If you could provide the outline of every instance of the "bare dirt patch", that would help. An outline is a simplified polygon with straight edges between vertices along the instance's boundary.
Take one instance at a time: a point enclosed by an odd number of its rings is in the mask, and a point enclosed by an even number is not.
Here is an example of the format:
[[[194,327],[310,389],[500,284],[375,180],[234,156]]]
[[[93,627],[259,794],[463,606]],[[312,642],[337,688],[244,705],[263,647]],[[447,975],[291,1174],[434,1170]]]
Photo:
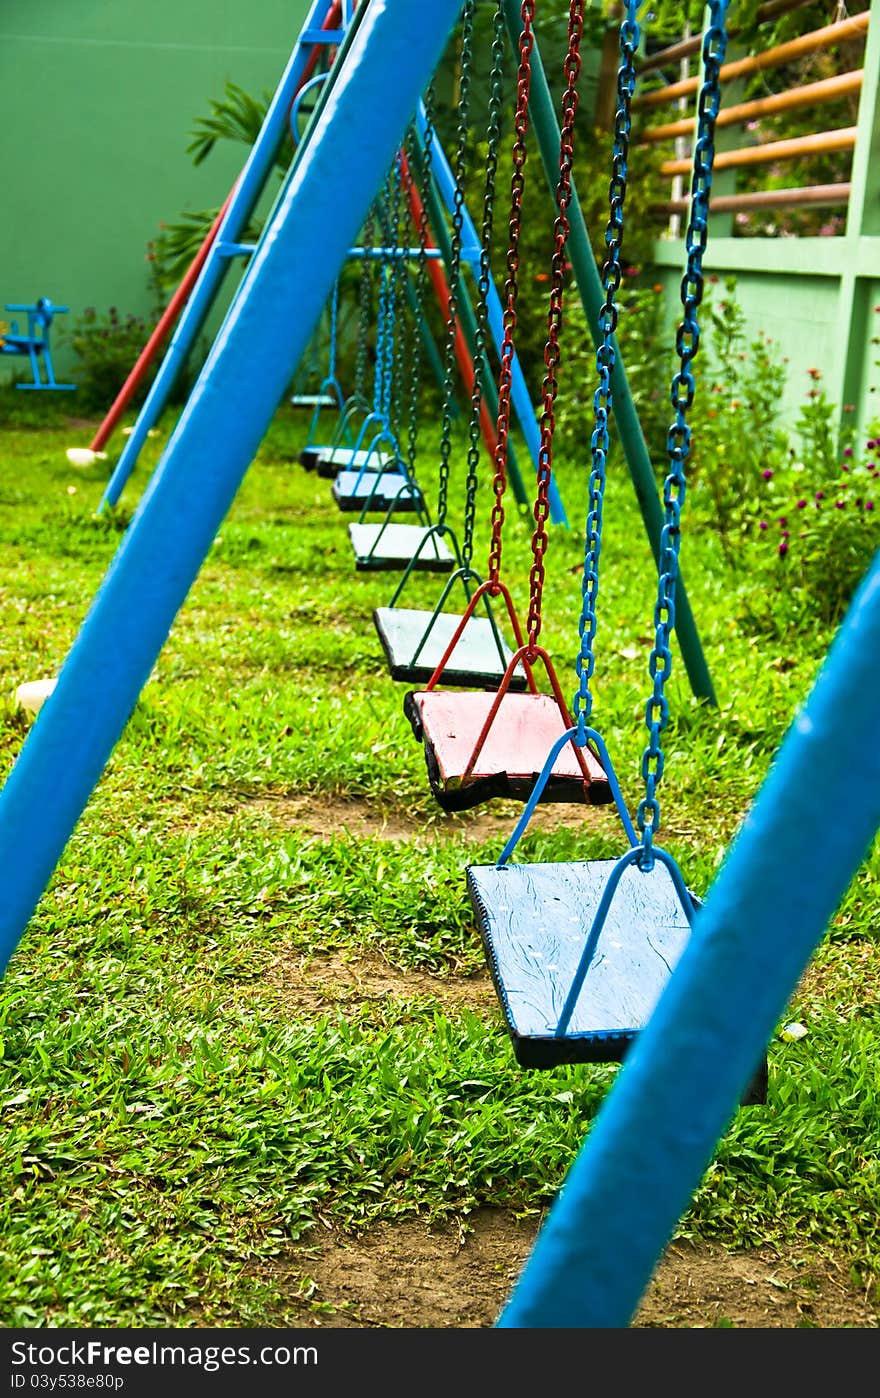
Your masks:
[[[519,1220],[499,1210],[484,1209],[470,1219],[466,1231],[453,1226],[431,1230],[420,1220],[379,1224],[357,1235],[318,1229],[305,1248],[294,1250],[271,1268],[268,1278],[277,1286],[279,1302],[286,1312],[292,1306],[291,1323],[300,1326],[415,1328],[484,1328],[493,1326],[518,1277],[537,1233],[537,1220]],[[845,1261],[828,1255],[766,1248],[746,1253],[730,1253],[704,1242],[673,1242],[658,1267],[632,1325],[637,1328],[877,1328],[880,1318],[870,1300],[854,1285]]]
[[[462,835],[481,842],[508,836],[522,812],[521,804],[500,801],[468,811],[449,813],[437,808],[428,814],[417,809],[409,811],[399,804],[382,804],[368,798],[326,796],[312,794],[304,796],[268,795],[253,798],[248,805],[266,811],[281,827],[328,838],[343,834],[389,840],[413,840]],[[538,804],[529,827],[541,831],[605,828],[606,822],[616,823],[616,816],[610,808],[561,803]]]
[[[302,956],[280,954],[268,963],[258,984],[298,1015],[321,1014],[328,1011],[388,1000],[410,1000],[423,997],[439,1000],[451,1011],[470,1009],[476,1012],[496,1009],[497,1002],[488,970],[466,977],[440,977],[424,972],[394,968],[379,955],[359,952],[356,959],[331,951],[325,954]]]

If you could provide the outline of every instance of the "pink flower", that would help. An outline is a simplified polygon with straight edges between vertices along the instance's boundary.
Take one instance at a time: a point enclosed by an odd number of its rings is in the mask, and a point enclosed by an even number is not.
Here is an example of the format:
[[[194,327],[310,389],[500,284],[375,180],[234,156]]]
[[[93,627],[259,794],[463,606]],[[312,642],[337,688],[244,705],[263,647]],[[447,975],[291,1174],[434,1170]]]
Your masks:
[[[763,479],[767,480],[771,479],[773,475],[773,471],[770,469],[765,469],[762,473]]]
[[[760,530],[765,531],[768,527],[767,521],[760,521],[759,526]]]
[[[873,501],[869,500],[865,502],[865,511],[871,511],[874,509],[874,505]]]
[[[843,449],[843,456],[847,457],[851,457],[853,454],[853,450],[850,446]]]

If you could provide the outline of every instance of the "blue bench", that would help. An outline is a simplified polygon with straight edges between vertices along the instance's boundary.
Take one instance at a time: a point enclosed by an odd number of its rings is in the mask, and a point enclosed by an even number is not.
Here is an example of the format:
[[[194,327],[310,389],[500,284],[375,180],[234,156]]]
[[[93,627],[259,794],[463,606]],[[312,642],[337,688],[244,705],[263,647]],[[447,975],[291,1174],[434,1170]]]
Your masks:
[[[32,305],[15,303],[6,305],[5,310],[11,313],[23,313],[27,315],[27,332],[20,331],[18,321],[13,319],[10,329],[0,325],[0,355],[26,357],[29,361],[32,374],[32,382],[18,382],[15,388],[29,390],[73,390],[78,386],[67,383],[60,383],[56,380],[52,361],[49,337],[49,330],[55,315],[69,311],[67,306],[54,306],[48,298],[42,296]]]

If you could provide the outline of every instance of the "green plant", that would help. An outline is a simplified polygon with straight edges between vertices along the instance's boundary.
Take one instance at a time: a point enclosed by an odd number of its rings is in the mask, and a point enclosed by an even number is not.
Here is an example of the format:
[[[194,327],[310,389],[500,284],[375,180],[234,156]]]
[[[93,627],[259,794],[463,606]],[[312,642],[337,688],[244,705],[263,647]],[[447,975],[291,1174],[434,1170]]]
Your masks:
[[[64,332],[65,339],[76,355],[74,378],[78,385],[77,407],[85,412],[106,410],[119,392],[149,336],[152,328],[144,317],[130,313],[123,315],[114,306],[103,312],[90,305]],[[151,373],[134,401],[136,405],[141,402],[152,378]]]
[[[780,468],[765,468],[762,513],[756,530],[775,551],[776,562],[787,588],[795,592],[804,613],[831,624],[840,620],[880,543],[880,482],[880,420],[868,428],[863,444],[857,444],[851,427],[836,431],[836,408],[826,398],[819,369],[810,369],[811,386],[795,427],[799,450],[792,449]]]
[[[737,300],[735,278],[726,278],[721,296],[718,292],[718,277],[708,277],[701,311],[702,333],[701,351],[693,369],[698,384],[690,417],[693,435],[687,474],[693,488],[693,509],[717,531],[727,557],[734,557],[743,535],[753,524],[755,496],[760,492],[764,471],[783,459],[788,440],[778,421],[786,375],[785,363],[779,359],[775,344],[761,330],[749,341],[746,331],[746,318]]]

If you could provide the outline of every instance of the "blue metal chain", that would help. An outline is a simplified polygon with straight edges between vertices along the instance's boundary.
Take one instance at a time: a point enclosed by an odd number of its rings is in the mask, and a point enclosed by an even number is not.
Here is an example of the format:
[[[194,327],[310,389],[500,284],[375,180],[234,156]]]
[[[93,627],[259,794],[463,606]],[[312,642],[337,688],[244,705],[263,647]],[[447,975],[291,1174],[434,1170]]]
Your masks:
[[[663,490],[665,517],[661,535],[658,592],[654,615],[655,638],[649,668],[654,687],[646,705],[645,720],[650,737],[641,762],[646,793],[638,808],[637,819],[643,851],[641,867],[648,870],[654,866],[653,839],[660,826],[660,806],[655,793],[665,771],[661,735],[668,723],[669,709],[664,690],[672,668],[670,641],[675,621],[675,596],[681,533],[680,518],[686,491],[685,465],[690,451],[691,431],[686,415],[694,400],[695,381],[690,367],[698,351],[700,335],[697,314],[703,293],[702,259],[707,243],[709,202],[714,154],[715,124],[721,101],[719,74],[727,46],[726,16],[729,0],[709,0],[709,20],[702,43],[703,78],[697,104],[697,129],[686,240],[687,264],[681,284],[681,298],[684,314],[676,335],[676,350],[681,364],[671,384],[671,400],[676,416],[666,435],[669,467]]]
[[[597,322],[603,338],[595,353],[599,381],[594,396],[594,427],[591,439],[592,460],[589,487],[582,589],[582,609],[579,624],[580,647],[576,663],[578,687],[573,704],[573,714],[578,730],[578,742],[584,744],[593,701],[590,683],[595,667],[594,646],[597,623],[596,605],[599,587],[599,565],[612,395],[611,378],[616,359],[613,337],[619,320],[615,295],[622,281],[621,258],[631,119],[631,101],[635,85],[635,60],[641,33],[636,19],[639,0],[628,0],[619,38],[621,61],[617,76],[617,103],[609,199],[610,211],[605,233],[607,256],[601,273],[605,297]]]

